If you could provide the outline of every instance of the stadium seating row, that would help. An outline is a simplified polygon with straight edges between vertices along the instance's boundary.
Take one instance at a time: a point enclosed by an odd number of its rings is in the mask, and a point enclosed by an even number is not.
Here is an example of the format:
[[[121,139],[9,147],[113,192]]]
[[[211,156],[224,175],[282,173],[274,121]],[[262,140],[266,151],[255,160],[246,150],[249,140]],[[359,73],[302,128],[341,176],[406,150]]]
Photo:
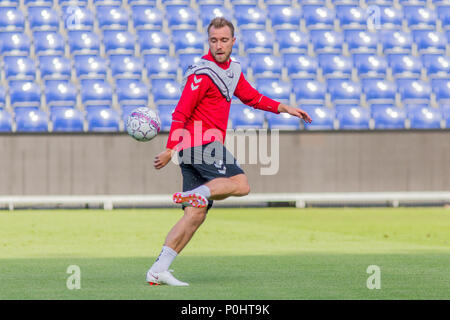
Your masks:
[[[387,104],[373,104],[370,109],[354,105],[339,105],[334,108],[328,108],[321,105],[304,105],[303,109],[309,113],[314,120],[312,124],[303,124],[305,130],[332,130],[337,129],[344,130],[397,129],[433,129],[450,128],[450,104],[443,105],[439,108],[432,108],[425,104],[412,104],[402,108]],[[123,106],[121,112],[105,106],[92,106],[85,112],[73,108],[61,107],[52,108],[50,113],[31,107],[19,107],[15,109],[14,116],[4,109],[0,109],[0,132],[8,132],[12,131],[23,132],[81,132],[85,131],[96,132],[112,132],[123,130],[123,124],[127,117],[136,106]],[[238,129],[255,129],[264,128],[286,130],[299,130],[303,127],[298,119],[287,114],[277,115],[266,113],[238,104],[232,104],[230,112],[230,121],[229,128]],[[158,109],[162,124],[162,131],[169,131],[171,123],[171,113],[174,107],[173,105],[159,105]]]

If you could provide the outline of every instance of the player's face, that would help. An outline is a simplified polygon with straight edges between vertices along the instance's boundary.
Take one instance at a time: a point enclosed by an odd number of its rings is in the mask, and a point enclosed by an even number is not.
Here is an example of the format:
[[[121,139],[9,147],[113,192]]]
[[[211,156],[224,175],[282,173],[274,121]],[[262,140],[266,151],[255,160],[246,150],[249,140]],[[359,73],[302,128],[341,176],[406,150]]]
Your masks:
[[[232,48],[235,42],[236,38],[232,37],[230,27],[226,26],[221,28],[216,29],[215,27],[211,27],[209,31],[209,45],[211,53],[215,60],[220,63],[227,62],[232,52]]]

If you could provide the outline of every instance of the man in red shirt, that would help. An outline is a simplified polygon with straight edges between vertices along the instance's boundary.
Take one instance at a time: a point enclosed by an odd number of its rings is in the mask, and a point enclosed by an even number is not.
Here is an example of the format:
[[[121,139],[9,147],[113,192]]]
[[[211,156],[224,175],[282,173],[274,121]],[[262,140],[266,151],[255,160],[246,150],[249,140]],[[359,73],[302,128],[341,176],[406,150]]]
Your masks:
[[[154,165],[155,169],[162,169],[170,160],[177,150],[183,177],[183,192],[176,192],[173,197],[174,202],[182,204],[184,215],[169,232],[159,257],[147,273],[147,281],[151,284],[165,284],[177,286],[186,286],[189,284],[176,280],[168,269],[171,263],[186,245],[203,222],[214,200],[221,200],[231,196],[246,196],[250,191],[246,175],[234,158],[223,145],[226,133],[232,96],[236,96],[245,104],[261,110],[277,113],[284,112],[310,123],[311,119],[305,111],[275,101],[261,94],[249,84],[241,72],[240,65],[229,58],[236,39],[234,35],[234,26],[224,18],[214,18],[208,27],[208,40],[210,49],[207,55],[203,56],[200,62],[188,69],[183,83],[184,86],[181,97],[172,115],[172,123],[166,150],[155,156]]]

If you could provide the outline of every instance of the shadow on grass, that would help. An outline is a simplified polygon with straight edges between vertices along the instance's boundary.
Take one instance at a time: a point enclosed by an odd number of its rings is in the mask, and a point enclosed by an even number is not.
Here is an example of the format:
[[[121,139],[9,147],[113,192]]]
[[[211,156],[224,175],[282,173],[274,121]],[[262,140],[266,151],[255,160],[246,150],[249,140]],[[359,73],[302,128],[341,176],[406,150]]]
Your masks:
[[[442,253],[396,254],[324,254],[306,253],[294,255],[246,256],[179,256],[171,267],[175,270],[174,275],[181,280],[189,282],[191,286],[182,288],[163,286],[149,286],[145,281],[145,273],[154,260],[149,258],[70,258],[0,259],[0,299],[8,300],[25,299],[101,299],[198,300],[273,300],[358,299],[450,299],[450,254]],[[381,289],[367,289],[366,282],[370,274],[366,272],[368,265],[378,265],[381,271]],[[67,268],[71,265],[77,265],[80,269],[81,289],[69,290],[66,285],[67,279],[72,275],[67,273]]]

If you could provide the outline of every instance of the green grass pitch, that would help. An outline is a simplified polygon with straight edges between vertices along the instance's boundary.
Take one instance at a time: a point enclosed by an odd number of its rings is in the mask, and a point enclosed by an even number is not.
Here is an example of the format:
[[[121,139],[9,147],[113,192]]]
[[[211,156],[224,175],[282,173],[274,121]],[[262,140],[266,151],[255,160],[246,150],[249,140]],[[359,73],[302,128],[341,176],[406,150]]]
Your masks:
[[[183,213],[180,209],[90,210],[46,210],[0,211],[0,299],[205,299],[274,300],[331,299],[450,299],[450,210],[443,208],[257,208],[214,208],[208,213],[208,218],[185,249],[175,260],[172,266],[176,278],[191,283],[189,287],[148,286],[145,281],[145,273],[158,255],[166,234]],[[81,289],[69,290],[66,285],[69,265],[77,265],[80,269]],[[380,268],[380,289],[368,289],[366,283],[371,274],[367,273],[367,267],[374,264]]]

